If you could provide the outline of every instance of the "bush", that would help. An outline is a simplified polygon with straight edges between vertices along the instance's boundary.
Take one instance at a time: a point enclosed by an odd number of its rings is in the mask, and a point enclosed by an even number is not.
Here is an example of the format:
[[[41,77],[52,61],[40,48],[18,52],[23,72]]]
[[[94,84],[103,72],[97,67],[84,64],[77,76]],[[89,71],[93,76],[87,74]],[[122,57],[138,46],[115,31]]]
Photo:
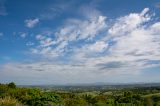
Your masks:
[[[10,88],[14,88],[12,89],[16,88],[16,84],[13,82],[9,83],[8,86]]]

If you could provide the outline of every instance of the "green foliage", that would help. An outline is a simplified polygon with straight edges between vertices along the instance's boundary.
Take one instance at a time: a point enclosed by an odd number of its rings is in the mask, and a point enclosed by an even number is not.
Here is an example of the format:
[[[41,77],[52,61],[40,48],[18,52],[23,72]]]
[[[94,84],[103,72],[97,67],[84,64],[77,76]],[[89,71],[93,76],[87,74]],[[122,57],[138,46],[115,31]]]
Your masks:
[[[153,102],[151,98],[149,97],[145,98],[145,100],[144,105],[147,106],[153,106]]]
[[[103,101],[97,101],[99,102],[95,103],[95,106],[107,106],[107,104]]]
[[[63,100],[60,95],[56,94],[52,92],[42,92],[42,90],[34,88],[33,89],[25,88],[16,88],[16,85],[14,83],[10,83],[8,84],[1,84],[0,87],[0,97],[1,99],[9,96],[12,98],[15,98],[17,102],[18,101],[26,105],[33,106],[45,106],[53,104],[58,104],[62,103]],[[10,105],[13,106],[15,105]],[[8,104],[7,106],[9,106]]]
[[[65,104],[65,106],[88,106],[87,102],[85,101],[86,100],[78,96],[73,96],[73,97],[66,99]]]
[[[2,84],[0,84],[0,96],[4,96],[4,94],[8,91],[8,87],[6,85]]]
[[[130,89],[114,90],[106,91],[108,90],[98,91],[89,91],[91,92],[85,91],[80,91],[76,92],[76,91],[73,92],[47,91],[35,88],[19,88],[12,82],[13,83],[5,84],[0,84],[0,106],[48,106],[160,106],[160,94],[159,96],[160,89],[154,89],[156,88],[150,89]]]
[[[52,102],[57,104],[62,102],[62,98],[57,94],[55,94],[51,92],[43,92],[39,89],[33,89],[19,88],[20,89],[15,89],[10,91],[9,94],[10,95],[13,97],[17,98],[18,100],[27,105],[33,106],[44,105],[50,104]]]
[[[16,84],[13,82],[9,83],[8,86],[10,88],[14,88],[12,89],[16,88]]]

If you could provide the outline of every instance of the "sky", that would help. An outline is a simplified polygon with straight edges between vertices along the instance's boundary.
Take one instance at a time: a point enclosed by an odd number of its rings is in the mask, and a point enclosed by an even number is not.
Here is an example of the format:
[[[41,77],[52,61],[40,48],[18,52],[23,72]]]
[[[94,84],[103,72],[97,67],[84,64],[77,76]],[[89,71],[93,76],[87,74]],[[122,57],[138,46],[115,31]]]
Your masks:
[[[156,82],[160,82],[160,6],[160,0],[0,0],[0,83],[14,82],[17,84],[25,85],[54,84],[68,84],[91,83],[123,83]]]

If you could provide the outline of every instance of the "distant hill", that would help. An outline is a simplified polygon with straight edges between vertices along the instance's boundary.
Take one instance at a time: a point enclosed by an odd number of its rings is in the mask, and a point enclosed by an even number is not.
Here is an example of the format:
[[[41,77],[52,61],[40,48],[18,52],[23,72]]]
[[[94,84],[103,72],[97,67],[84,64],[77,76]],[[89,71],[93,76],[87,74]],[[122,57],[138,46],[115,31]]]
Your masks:
[[[87,83],[83,84],[82,83],[80,84],[73,84],[57,85],[18,85],[18,87],[25,87],[38,88],[47,89],[62,90],[96,90],[111,89],[118,89],[133,88],[138,88],[153,87],[160,87],[160,83],[91,83],[85,84]]]

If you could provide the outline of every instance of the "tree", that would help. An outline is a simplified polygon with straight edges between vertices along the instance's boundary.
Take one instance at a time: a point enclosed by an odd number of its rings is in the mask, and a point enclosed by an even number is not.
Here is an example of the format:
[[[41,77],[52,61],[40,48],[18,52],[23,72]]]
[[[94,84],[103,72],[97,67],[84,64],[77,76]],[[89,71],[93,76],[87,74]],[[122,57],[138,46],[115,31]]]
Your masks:
[[[8,84],[8,87],[11,88],[16,88],[16,84],[13,82],[12,82]]]

